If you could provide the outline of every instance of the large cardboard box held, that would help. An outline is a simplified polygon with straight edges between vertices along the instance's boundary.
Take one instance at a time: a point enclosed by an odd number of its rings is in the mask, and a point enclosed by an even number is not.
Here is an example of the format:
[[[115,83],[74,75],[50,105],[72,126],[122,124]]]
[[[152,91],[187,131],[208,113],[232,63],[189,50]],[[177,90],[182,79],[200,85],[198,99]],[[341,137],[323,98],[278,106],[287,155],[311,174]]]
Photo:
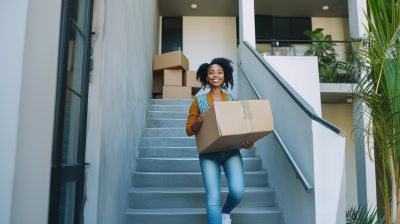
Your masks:
[[[255,142],[265,136],[274,131],[274,125],[272,113],[269,100],[251,100],[247,101],[232,101],[214,102],[207,111],[204,117],[204,120],[199,131],[196,135],[196,139],[197,149],[199,154],[216,152],[241,149],[240,144],[247,141],[251,142]]]
[[[178,69],[189,70],[189,62],[188,60],[181,50],[176,51],[153,56],[153,71],[160,71],[164,69],[171,68]]]
[[[191,93],[191,87],[185,87],[179,86],[181,87],[169,86],[163,86],[163,90],[162,97],[164,99],[191,99],[192,94]]]
[[[164,69],[164,71],[163,78],[164,76],[163,85],[166,86],[182,86],[182,70],[180,69]]]
[[[201,88],[202,86],[200,81],[196,80],[196,76],[197,72],[195,71],[185,71],[184,75],[183,76],[183,86],[187,86]]]

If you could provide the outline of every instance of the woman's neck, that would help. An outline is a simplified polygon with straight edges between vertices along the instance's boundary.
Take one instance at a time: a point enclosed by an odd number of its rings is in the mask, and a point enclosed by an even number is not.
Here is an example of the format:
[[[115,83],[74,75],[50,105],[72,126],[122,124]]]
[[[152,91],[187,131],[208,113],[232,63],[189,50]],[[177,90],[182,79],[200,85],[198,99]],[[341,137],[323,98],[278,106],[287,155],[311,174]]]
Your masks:
[[[220,87],[211,87],[210,93],[211,91],[212,95],[218,97],[222,95],[222,88]]]

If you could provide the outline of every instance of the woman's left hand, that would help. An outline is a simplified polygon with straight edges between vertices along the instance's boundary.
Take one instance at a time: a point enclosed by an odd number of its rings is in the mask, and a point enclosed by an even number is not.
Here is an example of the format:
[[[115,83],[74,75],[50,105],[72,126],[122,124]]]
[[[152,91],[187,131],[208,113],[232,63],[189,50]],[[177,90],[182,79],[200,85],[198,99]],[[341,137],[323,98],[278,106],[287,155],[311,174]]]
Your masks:
[[[251,143],[247,141],[247,142],[242,143],[241,146],[246,149],[251,149],[253,147],[254,143]]]

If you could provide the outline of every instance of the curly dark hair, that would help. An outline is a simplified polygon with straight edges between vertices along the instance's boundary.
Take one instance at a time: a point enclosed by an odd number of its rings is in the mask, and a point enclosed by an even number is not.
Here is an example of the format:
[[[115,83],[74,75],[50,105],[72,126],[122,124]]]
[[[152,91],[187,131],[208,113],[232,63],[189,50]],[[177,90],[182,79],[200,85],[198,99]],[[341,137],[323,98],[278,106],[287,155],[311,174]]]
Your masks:
[[[226,85],[222,89],[227,90],[230,86],[232,90],[234,85],[233,74],[233,70],[234,70],[231,64],[233,64],[234,63],[230,60],[225,58],[215,58],[210,62],[212,63],[205,63],[200,66],[197,71],[196,79],[200,81],[202,84],[203,91],[208,83],[208,82],[206,78],[208,74],[208,69],[209,69],[211,65],[216,64],[220,65],[223,69],[224,73],[224,83]]]

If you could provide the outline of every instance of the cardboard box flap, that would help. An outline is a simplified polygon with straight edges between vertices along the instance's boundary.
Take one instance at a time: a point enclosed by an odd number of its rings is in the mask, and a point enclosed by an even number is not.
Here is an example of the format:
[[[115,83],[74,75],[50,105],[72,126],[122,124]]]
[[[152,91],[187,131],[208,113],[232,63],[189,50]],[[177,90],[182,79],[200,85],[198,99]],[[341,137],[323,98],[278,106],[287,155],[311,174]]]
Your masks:
[[[216,118],[218,125],[218,131],[220,136],[224,136],[239,135],[250,133],[264,132],[269,131],[274,129],[273,119],[271,110],[269,100],[251,100],[247,101],[221,102],[214,102],[215,106],[216,114]]]

